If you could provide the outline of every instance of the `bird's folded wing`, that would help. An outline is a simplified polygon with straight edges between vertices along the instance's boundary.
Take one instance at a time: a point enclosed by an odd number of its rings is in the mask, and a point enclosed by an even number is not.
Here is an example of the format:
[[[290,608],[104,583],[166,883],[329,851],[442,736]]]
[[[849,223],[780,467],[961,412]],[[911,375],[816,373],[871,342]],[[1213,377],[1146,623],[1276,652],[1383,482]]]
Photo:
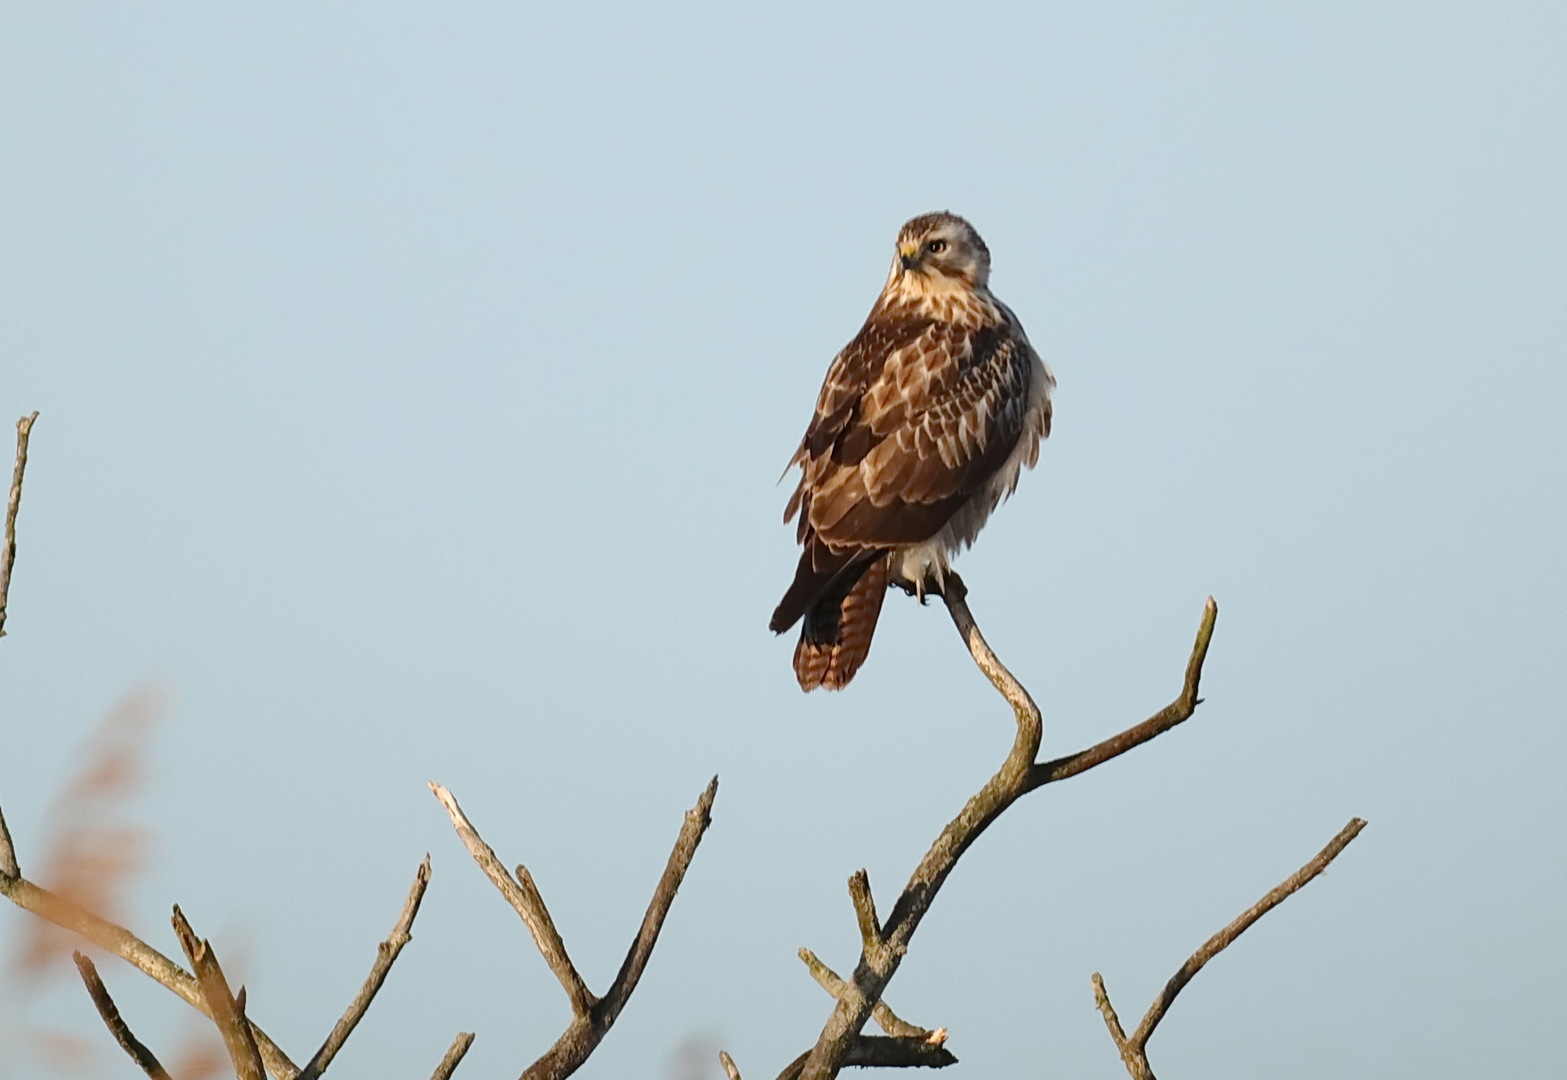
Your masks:
[[[879,356],[862,356],[855,362],[868,377],[858,397],[849,393],[848,366],[841,353],[824,385],[820,409],[803,446],[806,453],[797,504],[804,510],[801,523],[832,547],[882,547],[926,541],[1000,468],[1022,433],[1028,406],[1031,351],[1025,340],[1008,325],[971,329],[954,324],[925,322],[917,334],[901,335],[886,330],[870,339],[898,345]],[[874,328],[870,323],[846,354]]]

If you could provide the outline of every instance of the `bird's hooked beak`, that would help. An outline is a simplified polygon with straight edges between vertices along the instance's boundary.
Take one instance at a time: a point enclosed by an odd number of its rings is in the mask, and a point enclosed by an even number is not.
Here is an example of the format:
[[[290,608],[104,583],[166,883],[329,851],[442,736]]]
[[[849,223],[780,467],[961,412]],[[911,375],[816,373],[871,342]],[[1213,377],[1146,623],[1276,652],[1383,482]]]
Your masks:
[[[901,267],[905,272],[917,269],[920,265],[918,244],[904,244],[899,247],[899,256]]]

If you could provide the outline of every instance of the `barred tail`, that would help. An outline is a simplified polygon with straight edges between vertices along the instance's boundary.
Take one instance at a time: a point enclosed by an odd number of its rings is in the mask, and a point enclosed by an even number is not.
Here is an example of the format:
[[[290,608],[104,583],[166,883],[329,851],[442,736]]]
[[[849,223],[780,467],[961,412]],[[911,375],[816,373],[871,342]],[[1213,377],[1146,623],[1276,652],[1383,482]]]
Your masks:
[[[819,687],[834,690],[845,688],[867,657],[887,588],[891,556],[882,555],[867,564],[857,579],[842,581],[842,587],[831,589],[805,614],[800,639],[794,655],[794,668],[801,688],[807,693]]]

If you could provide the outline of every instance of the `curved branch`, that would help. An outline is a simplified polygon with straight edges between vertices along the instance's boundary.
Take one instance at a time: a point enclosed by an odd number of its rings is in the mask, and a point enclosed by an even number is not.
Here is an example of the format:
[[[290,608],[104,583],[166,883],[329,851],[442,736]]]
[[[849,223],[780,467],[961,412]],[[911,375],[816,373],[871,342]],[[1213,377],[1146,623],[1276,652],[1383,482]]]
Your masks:
[[[1013,747],[1000,769],[945,828],[915,870],[879,933],[880,947],[865,946],[853,974],[812,1050],[780,1075],[779,1080],[832,1080],[849,1062],[851,1051],[898,967],[919,924],[962,854],[999,815],[1025,794],[1041,785],[1082,773],[1149,740],[1189,718],[1198,703],[1198,685],[1217,616],[1217,604],[1209,597],[1180,696],[1171,705],[1140,725],[1077,755],[1041,764],[1036,761],[1042,738],[1042,716],[1036,703],[985,642],[966,603],[967,590],[958,574],[948,573],[942,600],[977,666],[1013,709],[1017,726]]]
[[[1106,762],[1160,735],[1188,719],[1202,700],[1198,695],[1201,673],[1216,622],[1218,608],[1211,595],[1206,602],[1203,619],[1188,663],[1182,692],[1171,704],[1145,721],[1115,736],[1078,753],[1034,765],[1030,772],[1026,791],[1072,777]]]

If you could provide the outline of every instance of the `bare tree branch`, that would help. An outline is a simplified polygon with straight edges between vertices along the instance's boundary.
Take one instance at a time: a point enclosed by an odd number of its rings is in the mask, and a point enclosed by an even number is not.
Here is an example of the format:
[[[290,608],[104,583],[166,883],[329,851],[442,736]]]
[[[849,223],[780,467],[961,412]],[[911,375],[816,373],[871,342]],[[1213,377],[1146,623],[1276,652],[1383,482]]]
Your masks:
[[[459,1032],[443,1059],[432,1076],[431,1080],[448,1080],[469,1049],[475,1037],[473,1033],[465,1032]]]
[[[568,956],[562,939],[526,867],[518,865],[516,881],[507,871],[494,852],[474,828],[448,789],[431,781],[428,786],[447,810],[459,835],[470,854],[525,922],[537,947],[566,993],[576,1017],[586,1017],[598,1001],[587,987]]]
[[[322,1045],[300,1073],[298,1080],[316,1080],[327,1068],[365,1013],[384,982],[400,952],[411,939],[411,929],[430,879],[431,864],[428,853],[419,868],[400,916],[388,938],[378,946],[376,960],[359,993]]]
[[[612,984],[602,999],[593,997],[566,956],[563,944],[524,868],[519,867],[520,886],[505,871],[493,850],[485,843],[448,790],[432,781],[429,786],[448,812],[462,841],[481,868],[528,924],[535,942],[573,1002],[574,1018],[554,1045],[523,1073],[523,1080],[560,1080],[575,1071],[588,1058],[616,1020],[641,977],[673,900],[705,831],[711,823],[710,811],[719,783],[715,775],[687,816],[636,936]],[[578,1002],[586,1002],[586,1008],[578,1010]]]
[[[170,1080],[169,1075],[152,1052],[134,1036],[120,1014],[90,959],[78,951],[73,953],[73,959],[80,975],[101,1017],[121,1047],[152,1080]]]
[[[9,878],[0,877],[0,890],[16,905],[81,936],[130,963],[206,1015],[211,1016],[197,980],[164,955],[121,927],[100,918],[68,900],[21,877]],[[251,1030],[273,1080],[295,1080],[299,1070],[282,1050],[255,1024],[251,1023]]]
[[[244,1014],[245,992],[242,986],[237,998],[232,994],[217,958],[208,941],[198,938],[176,904],[173,910],[172,924],[199,984],[209,1015],[220,1032],[236,1073],[237,1080],[264,1080],[264,1070],[259,1051]]]
[[[1366,821],[1357,817],[1350,820],[1319,854],[1204,943],[1170,979],[1144,1016],[1136,1031],[1130,1038],[1126,1037],[1111,1005],[1101,975],[1094,973],[1092,980],[1096,1000],[1112,1037],[1133,1080],[1155,1080],[1146,1056],[1147,1041],[1179,993],[1204,966],[1265,914],[1321,873],[1365,827]]]
[[[16,424],[17,436],[17,447],[5,521],[3,548],[0,552],[0,637],[3,637],[9,586],[16,553],[15,526],[19,508],[31,429],[39,414],[35,410],[31,415],[20,418]],[[13,877],[18,872],[10,872]]]
[[[978,667],[1012,707],[1018,728],[1011,751],[1000,769],[945,828],[915,870],[878,934],[879,948],[866,947],[831,1016],[797,1072],[793,1063],[778,1080],[832,1080],[844,1066],[908,947],[914,932],[959,858],[985,829],[1022,795],[1046,783],[1076,775],[1145,742],[1189,717],[1198,702],[1197,688],[1217,614],[1217,606],[1210,596],[1180,696],[1172,705],[1144,723],[1076,756],[1040,765],[1036,760],[1042,738],[1042,717],[1036,703],[985,642],[966,603],[967,590],[958,574],[948,573],[943,597],[952,619]]]
[[[882,1001],[876,1001],[872,1011],[872,1019],[889,1035],[905,1038],[917,1038],[940,1044],[946,1041],[947,1034],[945,1028],[930,1030],[903,1021]],[[808,948],[801,948],[798,952],[799,957],[807,966],[813,978],[835,999],[847,991],[847,984]]]

